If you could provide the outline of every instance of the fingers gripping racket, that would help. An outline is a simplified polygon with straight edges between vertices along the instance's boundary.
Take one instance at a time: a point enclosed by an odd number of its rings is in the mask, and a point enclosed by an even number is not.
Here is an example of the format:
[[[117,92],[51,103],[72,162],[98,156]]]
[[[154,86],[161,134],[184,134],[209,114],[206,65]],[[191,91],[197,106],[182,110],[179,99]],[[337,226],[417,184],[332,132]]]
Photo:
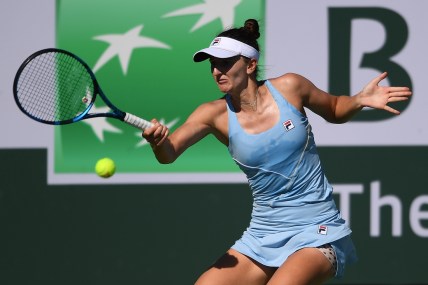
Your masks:
[[[153,124],[132,114],[121,111],[109,101],[102,91],[93,73],[86,63],[75,55],[65,50],[51,48],[38,51],[27,58],[19,68],[15,77],[13,87],[14,98],[20,110],[31,118],[39,122],[54,125],[61,125],[68,124],[95,117],[109,117],[121,120],[139,129],[144,130]],[[106,113],[88,113],[94,104],[98,94],[111,111]]]

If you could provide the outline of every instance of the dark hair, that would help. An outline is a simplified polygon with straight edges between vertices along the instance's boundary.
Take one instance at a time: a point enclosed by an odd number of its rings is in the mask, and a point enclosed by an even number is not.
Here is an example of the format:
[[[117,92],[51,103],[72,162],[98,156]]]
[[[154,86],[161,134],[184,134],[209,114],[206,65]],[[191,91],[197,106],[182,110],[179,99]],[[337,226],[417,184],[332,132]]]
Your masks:
[[[257,40],[260,36],[259,27],[258,21],[254,19],[247,19],[245,22],[243,27],[238,28],[234,28],[221,32],[217,37],[226,37],[234,39],[249,45],[255,49],[260,52],[259,44]],[[254,74],[257,79],[259,72],[258,65]]]
[[[249,45],[256,49],[258,51],[260,51],[259,46],[257,40],[260,36],[259,27],[258,21],[254,19],[250,19],[246,20],[243,27],[238,28],[234,28],[224,31],[217,36],[220,37],[226,37],[234,39]]]

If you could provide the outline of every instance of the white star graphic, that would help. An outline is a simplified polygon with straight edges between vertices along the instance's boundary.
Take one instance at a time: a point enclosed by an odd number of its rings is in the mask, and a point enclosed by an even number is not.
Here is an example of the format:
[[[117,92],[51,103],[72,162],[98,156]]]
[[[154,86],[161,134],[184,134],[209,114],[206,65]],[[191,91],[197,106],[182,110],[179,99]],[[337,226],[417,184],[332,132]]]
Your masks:
[[[104,142],[104,132],[121,133],[123,131],[115,127],[108,122],[106,117],[97,117],[95,118],[88,119],[82,121],[90,126],[98,139],[102,142]],[[94,104],[91,108],[91,112],[96,113],[105,113],[111,110],[110,109],[110,108],[106,106],[104,107],[96,108]]]
[[[159,120],[160,123],[167,126],[170,130],[179,120],[179,118],[176,118],[170,122],[165,124],[165,119],[163,118]],[[140,138],[140,142],[136,145],[137,149],[138,147],[142,147],[149,144],[148,143],[144,138],[142,140],[141,138],[141,132],[137,132],[136,135],[137,136]]]
[[[169,13],[162,17],[170,17],[186,15],[197,14],[202,14],[197,23],[192,27],[191,32],[192,32],[205,25],[213,21],[219,17],[222,23],[223,29],[231,28],[234,24],[234,11],[235,7],[239,5],[242,0],[204,0],[204,3],[198,4],[177,10]]]
[[[170,49],[171,47],[166,44],[154,39],[142,36],[139,35],[143,28],[143,24],[135,27],[123,34],[112,34],[102,35],[94,37],[95,40],[105,41],[111,45],[107,49],[101,56],[98,60],[93,69],[95,73],[105,64],[115,56],[117,55],[119,58],[123,73],[126,75],[130,59],[132,53],[135,48],[152,47],[157,48]]]

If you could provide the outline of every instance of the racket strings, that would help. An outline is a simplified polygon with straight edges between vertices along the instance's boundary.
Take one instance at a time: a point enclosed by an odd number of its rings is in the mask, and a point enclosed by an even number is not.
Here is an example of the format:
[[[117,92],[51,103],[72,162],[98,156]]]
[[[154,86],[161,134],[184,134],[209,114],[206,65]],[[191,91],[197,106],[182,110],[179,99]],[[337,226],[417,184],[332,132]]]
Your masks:
[[[48,82],[46,74],[46,63],[43,56],[41,56],[29,62],[21,74],[19,83],[18,84],[18,98],[22,107],[28,111],[32,115],[40,119],[51,120],[47,118],[51,111],[49,107],[56,103],[51,95],[53,93],[51,86],[53,82]],[[43,100],[36,100],[35,94],[46,94],[43,98]]]
[[[54,97],[49,94],[53,94],[53,90],[51,84],[46,76],[42,73],[40,73],[40,76],[36,77],[31,73],[27,73],[27,79],[29,83],[26,85],[30,93],[28,94],[37,94],[35,93],[43,94],[47,94],[44,98],[44,100],[34,100],[34,98],[29,96],[25,96],[22,98],[26,100],[26,106],[31,106],[27,104],[32,104],[33,108],[34,115],[39,114],[43,114],[43,117],[39,116],[43,119],[48,120],[48,116],[51,111],[48,106],[55,104]],[[45,68],[46,63],[42,61],[40,64]],[[37,66],[37,62],[31,62],[31,65],[35,65]],[[36,67],[31,66],[32,70]],[[46,69],[41,69],[44,71]]]
[[[21,72],[17,86],[17,97],[20,104],[27,113],[39,120],[53,123],[71,120],[84,114],[89,107],[93,100],[94,90],[94,84],[90,75],[82,64],[77,60],[67,54],[56,52],[48,52],[37,56],[30,61]]]

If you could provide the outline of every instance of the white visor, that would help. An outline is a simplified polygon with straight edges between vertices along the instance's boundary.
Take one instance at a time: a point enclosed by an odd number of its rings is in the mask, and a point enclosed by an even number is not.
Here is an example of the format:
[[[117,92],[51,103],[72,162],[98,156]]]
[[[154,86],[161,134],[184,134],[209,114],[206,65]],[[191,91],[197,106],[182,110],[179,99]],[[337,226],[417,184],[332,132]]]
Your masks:
[[[240,55],[244,56],[251,59],[259,59],[259,52],[254,48],[246,44],[234,39],[226,37],[216,37],[211,43],[209,47],[199,51],[194,54],[193,59],[196,62],[200,62],[205,60],[212,56],[218,58],[228,58]]]

